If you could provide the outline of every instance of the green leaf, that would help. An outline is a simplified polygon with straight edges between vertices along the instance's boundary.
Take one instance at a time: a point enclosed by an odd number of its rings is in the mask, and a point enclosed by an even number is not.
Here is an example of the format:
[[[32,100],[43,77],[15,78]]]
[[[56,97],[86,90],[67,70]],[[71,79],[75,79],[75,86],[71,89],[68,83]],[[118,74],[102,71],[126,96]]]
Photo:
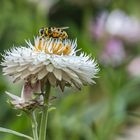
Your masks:
[[[24,134],[20,133],[16,131],[5,128],[0,127],[0,132],[8,133],[22,137],[24,137],[30,140],[33,140],[33,138]]]
[[[57,107],[50,107],[48,110],[48,112],[50,112],[57,109],[55,108]]]

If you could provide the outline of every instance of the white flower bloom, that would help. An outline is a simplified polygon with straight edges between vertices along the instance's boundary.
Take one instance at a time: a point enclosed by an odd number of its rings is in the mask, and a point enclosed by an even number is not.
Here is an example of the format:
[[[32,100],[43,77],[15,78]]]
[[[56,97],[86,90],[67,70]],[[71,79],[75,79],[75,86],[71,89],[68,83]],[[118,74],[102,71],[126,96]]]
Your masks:
[[[56,39],[41,40],[37,37],[34,41],[35,45],[32,45],[30,41],[26,42],[28,47],[20,47],[14,48],[10,50],[5,53],[3,63],[2,61],[4,75],[8,75],[13,77],[14,78],[14,82],[21,80],[41,80],[45,78],[49,81],[51,85],[56,86],[60,86],[61,89],[64,90],[64,87],[69,85],[74,86],[80,89],[82,85],[84,85],[94,83],[93,79],[98,72],[99,70],[97,66],[97,63],[89,56],[83,53],[82,53],[78,56],[76,56],[76,51],[77,43],[78,42],[67,39],[63,41]]]
[[[105,25],[106,32],[107,32],[112,35],[114,36],[118,36],[129,42],[138,42],[140,39],[140,21],[135,17],[126,15],[123,11],[119,10],[113,10],[115,11],[111,12],[109,16],[107,17]]]

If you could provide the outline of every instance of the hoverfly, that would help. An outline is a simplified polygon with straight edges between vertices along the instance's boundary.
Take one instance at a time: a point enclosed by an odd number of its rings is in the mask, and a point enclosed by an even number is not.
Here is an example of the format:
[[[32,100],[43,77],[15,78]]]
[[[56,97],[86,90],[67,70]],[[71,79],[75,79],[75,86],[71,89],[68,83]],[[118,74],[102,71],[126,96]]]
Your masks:
[[[70,28],[68,27],[44,27],[40,29],[39,32],[40,38],[45,38],[46,39],[50,38],[61,39],[61,40],[69,38],[68,37],[68,35],[66,31],[64,30]]]

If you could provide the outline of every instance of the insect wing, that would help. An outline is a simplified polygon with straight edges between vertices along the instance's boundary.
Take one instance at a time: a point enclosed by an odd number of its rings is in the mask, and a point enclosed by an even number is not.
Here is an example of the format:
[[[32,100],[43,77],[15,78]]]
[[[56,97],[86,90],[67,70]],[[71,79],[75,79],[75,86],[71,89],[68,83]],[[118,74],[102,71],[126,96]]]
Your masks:
[[[65,29],[63,30],[70,28],[68,27],[60,27],[60,29]]]
[[[54,27],[54,30],[59,30],[57,29],[64,30],[70,28],[68,27]]]

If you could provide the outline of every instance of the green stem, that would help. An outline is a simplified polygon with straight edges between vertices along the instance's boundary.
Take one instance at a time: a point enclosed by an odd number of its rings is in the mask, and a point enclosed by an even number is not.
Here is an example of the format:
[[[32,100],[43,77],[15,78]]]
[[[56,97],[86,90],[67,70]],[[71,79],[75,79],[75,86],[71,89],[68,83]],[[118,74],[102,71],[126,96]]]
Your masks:
[[[45,106],[43,107],[41,119],[40,129],[39,136],[39,140],[46,140],[46,135],[47,125],[48,115],[49,103],[50,89],[50,84],[47,82],[45,86],[45,90],[44,99]]]
[[[32,113],[32,124],[33,136],[34,140],[38,140],[38,130],[37,132],[38,128],[37,130],[38,126],[36,119],[35,112],[34,110]]]

